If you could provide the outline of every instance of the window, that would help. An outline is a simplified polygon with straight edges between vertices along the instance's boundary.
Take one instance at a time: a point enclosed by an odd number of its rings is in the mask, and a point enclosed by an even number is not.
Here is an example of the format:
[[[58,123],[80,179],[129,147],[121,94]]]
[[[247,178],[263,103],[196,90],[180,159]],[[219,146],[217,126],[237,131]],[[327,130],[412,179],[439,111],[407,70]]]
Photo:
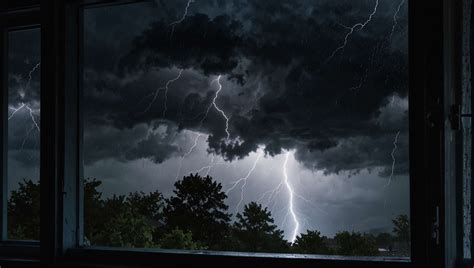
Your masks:
[[[408,1],[244,1],[188,1],[184,0],[84,9],[84,122],[85,245],[100,246],[277,253],[329,254],[355,256],[384,256],[410,260],[410,205],[408,93]]]
[[[40,144],[40,47],[40,29],[35,29],[14,31],[8,32],[8,153],[7,167],[8,193],[8,239],[15,240],[39,240],[39,178],[40,160],[39,156]]]
[[[461,77],[458,37],[450,28],[460,27],[460,6],[453,1],[433,0],[284,1],[220,0],[139,1],[77,0],[66,1],[0,0],[0,83],[2,90],[0,105],[0,175],[0,267],[91,266],[149,267],[159,262],[185,266],[203,266],[211,263],[220,266],[259,267],[452,268],[456,264],[471,266],[468,254],[470,238],[468,172],[461,174],[458,152],[464,137],[455,127]],[[23,213],[8,212],[8,200],[17,194]],[[32,168],[18,167],[23,156],[29,159]],[[39,239],[27,229],[40,233],[41,242],[24,240]]]

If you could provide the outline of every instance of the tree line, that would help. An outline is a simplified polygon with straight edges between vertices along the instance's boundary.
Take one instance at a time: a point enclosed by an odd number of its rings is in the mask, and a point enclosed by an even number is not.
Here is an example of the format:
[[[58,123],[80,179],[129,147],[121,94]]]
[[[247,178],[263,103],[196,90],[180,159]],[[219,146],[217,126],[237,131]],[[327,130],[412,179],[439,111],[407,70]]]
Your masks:
[[[357,232],[340,231],[332,238],[324,237],[318,230],[308,230],[298,235],[293,243],[285,240],[283,231],[277,227],[269,209],[255,202],[246,204],[242,212],[237,214],[233,222],[225,202],[228,196],[222,190],[222,185],[209,176],[202,177],[197,174],[191,174],[176,182],[172,197],[166,198],[158,191],[148,193],[140,192],[132,192],[127,195],[114,195],[105,199],[98,189],[103,183],[96,179],[88,179],[84,181],[84,228],[86,245],[140,248],[150,248],[255,252],[318,254],[331,254],[351,256],[375,256],[381,254],[380,247],[390,250],[397,244],[401,249],[396,255],[407,255],[409,250],[410,233],[409,218],[404,214],[393,219],[393,232],[375,235]],[[8,230],[10,239],[39,239],[40,185],[29,180],[25,180],[19,183],[18,189],[11,192],[8,204]]]

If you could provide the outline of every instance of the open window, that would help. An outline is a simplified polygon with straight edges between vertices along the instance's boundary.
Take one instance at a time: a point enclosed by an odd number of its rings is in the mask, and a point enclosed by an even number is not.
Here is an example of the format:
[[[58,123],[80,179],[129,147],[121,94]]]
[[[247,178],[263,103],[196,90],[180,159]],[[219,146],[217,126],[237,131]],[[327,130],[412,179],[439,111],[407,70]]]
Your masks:
[[[245,0],[222,3],[183,0],[133,4],[85,9],[84,13],[83,148],[85,188],[85,245],[101,246],[321,255],[369,256],[410,261],[409,89],[408,70],[408,1],[274,1],[267,3]]]
[[[452,223],[445,219],[445,191],[449,177],[444,161],[445,131],[443,125],[449,113],[443,112],[445,67],[442,56],[445,48],[443,40],[443,1],[380,1],[291,1],[281,0],[265,3],[249,0],[225,1],[117,1],[86,0],[80,1],[41,1],[41,58],[29,59],[25,89],[41,83],[36,95],[26,100],[19,83],[12,87],[6,85],[11,72],[2,64],[2,193],[2,237],[6,239],[8,220],[7,205],[8,189],[21,190],[8,185],[10,166],[9,149],[34,148],[34,135],[39,135],[41,150],[33,152],[40,162],[41,185],[34,181],[29,185],[40,191],[30,206],[42,204],[39,223],[42,263],[143,266],[155,264],[157,260],[182,264],[208,263],[279,267],[300,266],[339,267],[346,264],[355,267],[444,267],[447,233],[444,227],[459,226],[459,217]],[[23,111],[31,132],[18,148],[7,141],[18,139],[17,130],[8,127]],[[11,22],[26,20],[10,2],[6,7]],[[10,34],[32,34],[32,29],[16,29]],[[2,46],[16,39],[3,34]],[[9,98],[10,87],[17,96]]]

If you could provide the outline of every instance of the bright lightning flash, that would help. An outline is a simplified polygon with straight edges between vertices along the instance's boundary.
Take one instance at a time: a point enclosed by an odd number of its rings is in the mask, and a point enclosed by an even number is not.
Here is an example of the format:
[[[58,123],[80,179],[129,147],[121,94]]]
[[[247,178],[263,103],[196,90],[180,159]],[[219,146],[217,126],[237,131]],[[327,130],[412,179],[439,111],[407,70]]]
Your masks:
[[[219,75],[218,78],[213,81],[214,83],[215,81],[218,85],[218,90],[217,90],[214,98],[213,99],[212,103],[215,109],[222,115],[226,122],[226,124],[225,131],[227,135],[227,139],[225,140],[229,141],[230,140],[229,123],[229,118],[222,109],[217,106],[216,101],[217,100],[222,89],[222,84],[220,83],[221,75]]]
[[[294,223],[294,226],[293,233],[290,240],[293,244],[295,242],[298,232],[300,224],[294,209],[294,192],[291,185],[290,186],[287,168],[289,158],[291,153],[287,152],[285,156],[285,160],[284,162],[283,169],[284,183],[289,193],[289,213],[291,216]]]

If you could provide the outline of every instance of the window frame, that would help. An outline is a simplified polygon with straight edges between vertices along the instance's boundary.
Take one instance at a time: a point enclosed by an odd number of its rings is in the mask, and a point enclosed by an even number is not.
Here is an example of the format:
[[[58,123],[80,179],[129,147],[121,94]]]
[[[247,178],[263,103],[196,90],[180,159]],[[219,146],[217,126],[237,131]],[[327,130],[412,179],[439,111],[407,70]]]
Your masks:
[[[33,5],[30,0],[30,4],[24,8],[19,8],[15,5],[8,5],[8,3],[3,3],[0,7],[0,51],[1,55],[0,70],[0,126],[3,131],[0,131],[0,205],[0,248],[1,256],[7,256],[11,258],[21,258],[25,259],[27,263],[35,263],[34,259],[38,259],[40,246],[39,241],[26,241],[8,240],[8,221],[7,217],[8,211],[8,180],[7,171],[8,149],[7,141],[8,135],[8,53],[8,38],[9,32],[33,29],[41,29],[39,4]],[[21,0],[14,4],[21,4]]]
[[[452,24],[454,19],[444,21],[450,0],[409,0],[409,62],[410,190],[411,240],[411,262],[386,261],[380,262],[380,258],[354,258],[327,256],[316,257],[273,254],[243,254],[156,250],[143,250],[100,248],[84,248],[82,244],[83,229],[82,192],[82,158],[81,154],[82,140],[81,91],[82,65],[82,9],[100,6],[141,2],[134,0],[41,0],[41,12],[34,13],[40,17],[42,33],[41,56],[42,60],[41,77],[42,130],[41,141],[41,225],[40,260],[42,264],[80,264],[84,266],[103,265],[147,266],[156,264],[157,260],[167,263],[185,264],[250,265],[254,266],[289,267],[297,265],[303,267],[393,267],[406,268],[427,266],[437,268],[445,267],[446,223],[451,227],[453,223],[445,218],[445,182],[453,180],[445,172],[450,166],[444,162],[445,130],[445,120],[448,115],[443,105],[445,87],[445,68],[454,68],[449,64],[445,67],[445,59],[433,55],[452,56],[445,51],[447,44],[443,43],[446,37],[441,30]],[[33,16],[22,17],[17,10],[5,13],[2,8],[2,33],[0,40],[1,55],[6,55],[4,25],[17,20],[23,25]],[[19,245],[10,253],[4,250],[8,246],[0,242],[0,255],[12,257],[14,252],[26,251],[30,252],[30,248]],[[5,88],[6,64],[0,64],[0,87]],[[5,125],[5,94],[2,93],[0,127]],[[5,159],[4,141],[0,158],[0,174],[4,175],[5,169],[1,167]],[[11,14],[10,19],[3,20],[3,14]],[[0,141],[5,139],[4,131],[0,131]],[[438,236],[434,238],[432,233],[438,231]],[[0,257],[0,264],[5,263]]]

